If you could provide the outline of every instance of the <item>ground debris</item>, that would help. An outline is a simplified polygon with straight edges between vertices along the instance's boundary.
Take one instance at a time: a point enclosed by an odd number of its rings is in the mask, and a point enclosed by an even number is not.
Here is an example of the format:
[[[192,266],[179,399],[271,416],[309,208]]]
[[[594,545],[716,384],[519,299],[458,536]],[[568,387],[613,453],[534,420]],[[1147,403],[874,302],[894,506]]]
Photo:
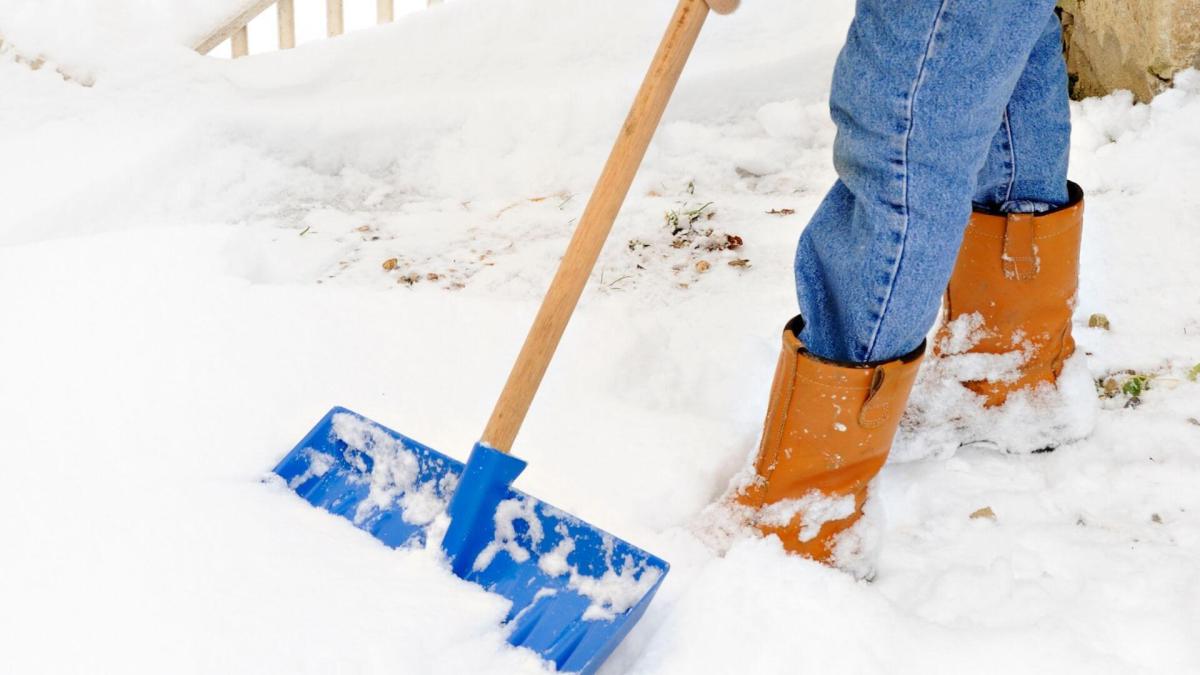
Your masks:
[[[986,506],[979,509],[970,514],[969,518],[973,520],[984,519],[995,521],[997,517],[994,511],[990,506]]]
[[[663,229],[627,240],[626,251],[635,256],[633,276],[637,278],[646,273],[652,274],[657,270],[669,270],[670,274],[680,278],[675,287],[684,289],[722,262],[732,267],[745,269],[749,267],[749,259],[732,254],[743,249],[746,243],[741,235],[722,230],[716,225],[717,213],[712,202],[691,203],[684,201],[663,213]]]

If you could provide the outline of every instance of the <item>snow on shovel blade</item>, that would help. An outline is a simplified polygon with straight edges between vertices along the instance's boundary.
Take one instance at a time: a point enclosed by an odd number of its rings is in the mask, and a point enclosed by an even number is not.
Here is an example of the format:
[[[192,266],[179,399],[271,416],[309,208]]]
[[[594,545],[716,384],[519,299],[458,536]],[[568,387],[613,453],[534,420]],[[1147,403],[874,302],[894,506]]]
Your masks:
[[[470,462],[472,476],[458,489],[466,465],[343,408],[333,408],[274,470],[292,489],[313,505],[343,517],[391,547],[424,546],[428,527],[448,508],[452,522],[443,542],[454,573],[512,601],[506,621],[509,643],[533,650],[565,672],[593,673],[643,614],[670,567],[665,561],[509,486],[525,463],[484,446],[476,446]]]

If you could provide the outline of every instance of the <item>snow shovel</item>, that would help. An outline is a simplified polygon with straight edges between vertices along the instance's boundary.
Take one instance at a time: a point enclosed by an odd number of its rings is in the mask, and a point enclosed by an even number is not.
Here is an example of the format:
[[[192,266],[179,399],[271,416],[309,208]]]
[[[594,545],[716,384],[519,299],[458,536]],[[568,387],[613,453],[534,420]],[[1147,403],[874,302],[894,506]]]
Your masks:
[[[565,672],[593,673],[643,614],[670,567],[665,561],[510,486],[527,464],[508,454],[621,206],[710,9],[726,14],[737,8],[738,0],[681,0],[485,430],[466,465],[343,408],[333,408],[273,471],[309,503],[346,518],[390,547],[423,545],[436,539],[439,522],[446,528],[440,542],[454,573],[512,601],[506,620],[509,643],[533,650]]]

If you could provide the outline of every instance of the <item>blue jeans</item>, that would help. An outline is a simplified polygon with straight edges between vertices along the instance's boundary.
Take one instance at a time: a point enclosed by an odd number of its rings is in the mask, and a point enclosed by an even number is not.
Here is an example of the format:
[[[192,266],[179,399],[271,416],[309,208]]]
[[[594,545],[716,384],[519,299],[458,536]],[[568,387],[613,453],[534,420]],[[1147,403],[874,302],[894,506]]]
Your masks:
[[[858,0],[856,14],[834,72],[830,109],[838,130],[833,156],[839,177],[800,239],[795,264],[799,301],[806,323],[801,338],[812,353],[831,360],[854,363],[888,361],[918,348],[935,321],[974,203],[997,211],[1038,211],[1065,204],[1070,125],[1066,73],[1054,0]]]

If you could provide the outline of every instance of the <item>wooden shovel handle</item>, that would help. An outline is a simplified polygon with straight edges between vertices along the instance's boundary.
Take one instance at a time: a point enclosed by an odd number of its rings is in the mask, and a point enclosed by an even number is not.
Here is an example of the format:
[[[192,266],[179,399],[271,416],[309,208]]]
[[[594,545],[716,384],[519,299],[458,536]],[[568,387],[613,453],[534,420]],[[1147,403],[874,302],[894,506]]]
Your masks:
[[[622,205],[709,11],[707,0],[681,0],[613,148],[597,184],[482,436],[482,442],[502,452],[509,452]]]

